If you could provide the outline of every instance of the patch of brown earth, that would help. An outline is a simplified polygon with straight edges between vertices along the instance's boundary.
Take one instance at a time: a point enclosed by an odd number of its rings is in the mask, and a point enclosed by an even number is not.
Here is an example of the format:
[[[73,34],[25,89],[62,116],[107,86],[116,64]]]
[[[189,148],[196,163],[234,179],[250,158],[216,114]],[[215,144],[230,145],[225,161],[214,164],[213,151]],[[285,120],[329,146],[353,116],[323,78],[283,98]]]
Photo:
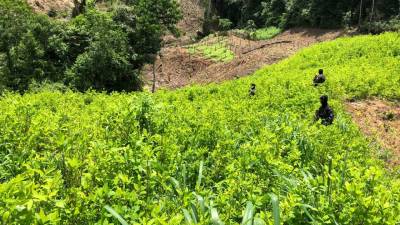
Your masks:
[[[33,8],[35,12],[46,13],[50,11],[59,12],[63,12],[70,11],[74,6],[73,0],[27,0],[28,4]]]
[[[185,48],[177,46],[178,51],[173,50],[171,47],[162,50],[163,57],[156,62],[156,67],[161,68],[157,71],[156,78],[156,89],[163,87],[172,89],[195,83],[199,83],[204,84],[214,82],[219,82],[249,75],[264,66],[272,64],[290,56],[301,49],[315,43],[334,39],[345,34],[342,30],[309,29],[295,28],[284,32],[271,40],[265,41],[251,41],[231,35],[227,37],[229,47],[235,54],[235,59],[227,63],[219,62],[210,62],[206,67],[200,66],[189,74],[184,75],[187,71],[184,65],[177,67],[185,70],[178,70],[176,65],[182,65],[181,60],[190,61],[194,58],[200,61],[197,56],[190,55]],[[145,69],[143,74],[147,84],[151,86],[153,75],[151,70]],[[173,54],[184,54],[179,57],[171,57]],[[216,42],[215,38],[205,42]]]
[[[167,83],[171,87],[180,87],[181,85],[180,80],[190,80],[193,78],[191,76],[199,71],[205,70],[209,66],[214,62],[192,55],[190,55],[186,49],[178,47],[171,47],[169,48],[164,48],[158,58],[154,68],[155,68],[156,76],[157,83]],[[147,80],[150,87],[153,79],[153,69],[152,65],[147,65],[144,70],[147,71]],[[162,78],[158,76],[159,74],[163,74]],[[182,79],[175,79],[179,77]]]
[[[170,34],[166,35],[163,39],[165,46],[169,47],[173,45],[178,45],[189,44],[194,42],[197,36],[197,31],[202,31],[204,20],[204,14],[205,10],[200,0],[178,0],[180,7],[182,15],[182,20],[178,22],[177,27],[181,32],[181,36],[178,38]]]
[[[357,102],[349,102],[346,106],[348,111],[350,112],[353,119],[364,133],[377,141],[380,146],[390,151],[387,160],[389,164],[395,166],[400,165],[400,104],[376,99]]]
[[[177,25],[178,28],[184,32],[184,35],[189,36],[195,36],[197,31],[201,31],[202,29],[203,24],[204,20],[204,9],[201,5],[201,0],[180,0],[179,2],[183,18]]]

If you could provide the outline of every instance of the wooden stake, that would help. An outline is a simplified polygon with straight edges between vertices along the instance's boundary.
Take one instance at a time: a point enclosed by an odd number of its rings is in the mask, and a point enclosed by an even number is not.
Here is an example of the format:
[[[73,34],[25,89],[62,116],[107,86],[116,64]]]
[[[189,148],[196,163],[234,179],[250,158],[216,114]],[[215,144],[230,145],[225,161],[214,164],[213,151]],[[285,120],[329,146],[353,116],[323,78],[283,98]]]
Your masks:
[[[153,78],[152,93],[156,92],[155,91],[156,83],[156,78],[155,65],[156,61],[154,61],[153,64]]]

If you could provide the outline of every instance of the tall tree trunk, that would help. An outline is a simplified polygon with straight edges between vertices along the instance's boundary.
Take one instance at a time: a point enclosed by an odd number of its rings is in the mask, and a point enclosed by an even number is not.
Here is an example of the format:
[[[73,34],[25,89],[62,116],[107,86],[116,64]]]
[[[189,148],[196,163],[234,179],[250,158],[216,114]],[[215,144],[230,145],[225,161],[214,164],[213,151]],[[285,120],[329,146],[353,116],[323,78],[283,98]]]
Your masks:
[[[374,16],[375,8],[375,0],[372,0],[372,7],[370,17],[370,22],[372,22]]]
[[[82,1],[76,0],[74,0],[74,7],[72,12],[72,16],[73,18],[85,12],[86,8],[86,0],[80,0]]]
[[[155,92],[156,86],[156,67],[155,69],[156,60],[154,60],[152,67],[153,77],[152,92],[153,93]]]
[[[369,28],[368,32],[372,31],[371,30],[372,21],[374,16],[375,4],[375,0],[372,0],[372,7],[370,17],[369,26],[368,30]]]
[[[6,57],[7,65],[9,73],[13,75],[14,71],[13,68],[13,64],[11,58],[11,48],[7,50],[6,53]]]
[[[358,29],[360,29],[362,20],[362,14],[363,0],[361,0],[360,3],[359,18],[358,25]]]

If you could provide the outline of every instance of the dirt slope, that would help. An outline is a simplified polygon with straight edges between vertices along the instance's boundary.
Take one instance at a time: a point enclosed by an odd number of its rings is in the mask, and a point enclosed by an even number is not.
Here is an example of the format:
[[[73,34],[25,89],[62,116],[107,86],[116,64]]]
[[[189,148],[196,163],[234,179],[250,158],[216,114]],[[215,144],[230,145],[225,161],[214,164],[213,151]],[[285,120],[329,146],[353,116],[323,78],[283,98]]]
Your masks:
[[[347,104],[347,109],[351,114],[353,119],[365,134],[377,141],[377,143],[385,149],[381,152],[381,156],[384,160],[388,161],[390,165],[400,165],[400,137],[399,139],[400,131],[400,104],[376,99],[357,102],[351,102]],[[385,151],[389,149],[389,152]]]
[[[202,30],[202,26],[204,21],[204,9],[201,5],[200,0],[179,0],[180,7],[182,12],[183,18],[177,25],[179,29],[183,32],[185,36],[192,36],[196,35],[196,32]]]
[[[156,88],[164,87],[167,88],[177,88],[194,83],[203,83],[220,82],[226,80],[233,79],[251,74],[263,66],[275,63],[291,55],[301,49],[315,43],[334,39],[344,34],[341,30],[304,29],[298,28],[286,31],[274,38],[268,41],[250,41],[231,35],[228,38],[228,44],[230,49],[235,52],[235,59],[227,63],[217,63],[204,59],[199,56],[190,55],[186,49],[182,47],[170,47],[166,48],[161,51],[162,57],[156,63],[157,72],[156,73]],[[153,79],[152,71],[148,67],[144,71],[144,77],[149,86]],[[202,65],[195,65],[198,63]]]

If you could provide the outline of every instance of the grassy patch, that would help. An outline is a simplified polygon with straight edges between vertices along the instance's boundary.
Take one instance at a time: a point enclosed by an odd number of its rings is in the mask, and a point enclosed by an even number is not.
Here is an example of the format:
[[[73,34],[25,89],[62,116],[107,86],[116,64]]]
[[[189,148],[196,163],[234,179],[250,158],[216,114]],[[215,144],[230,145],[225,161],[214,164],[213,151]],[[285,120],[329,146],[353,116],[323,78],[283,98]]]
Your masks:
[[[197,44],[189,46],[188,49],[191,54],[200,54],[206,58],[218,62],[228,62],[234,59],[234,52],[233,52],[227,47],[227,43],[224,41],[221,42],[213,44]]]
[[[241,29],[233,30],[233,33],[238,36],[249,39],[256,40],[268,40],[276,36],[282,32],[282,29],[275,27],[267,27],[265,28],[261,28],[254,31],[252,31]]]
[[[276,36],[283,31],[279,28],[273,27],[268,27],[266,28],[257,29],[254,33],[254,34],[253,38],[257,40],[267,40],[272,38]]]

